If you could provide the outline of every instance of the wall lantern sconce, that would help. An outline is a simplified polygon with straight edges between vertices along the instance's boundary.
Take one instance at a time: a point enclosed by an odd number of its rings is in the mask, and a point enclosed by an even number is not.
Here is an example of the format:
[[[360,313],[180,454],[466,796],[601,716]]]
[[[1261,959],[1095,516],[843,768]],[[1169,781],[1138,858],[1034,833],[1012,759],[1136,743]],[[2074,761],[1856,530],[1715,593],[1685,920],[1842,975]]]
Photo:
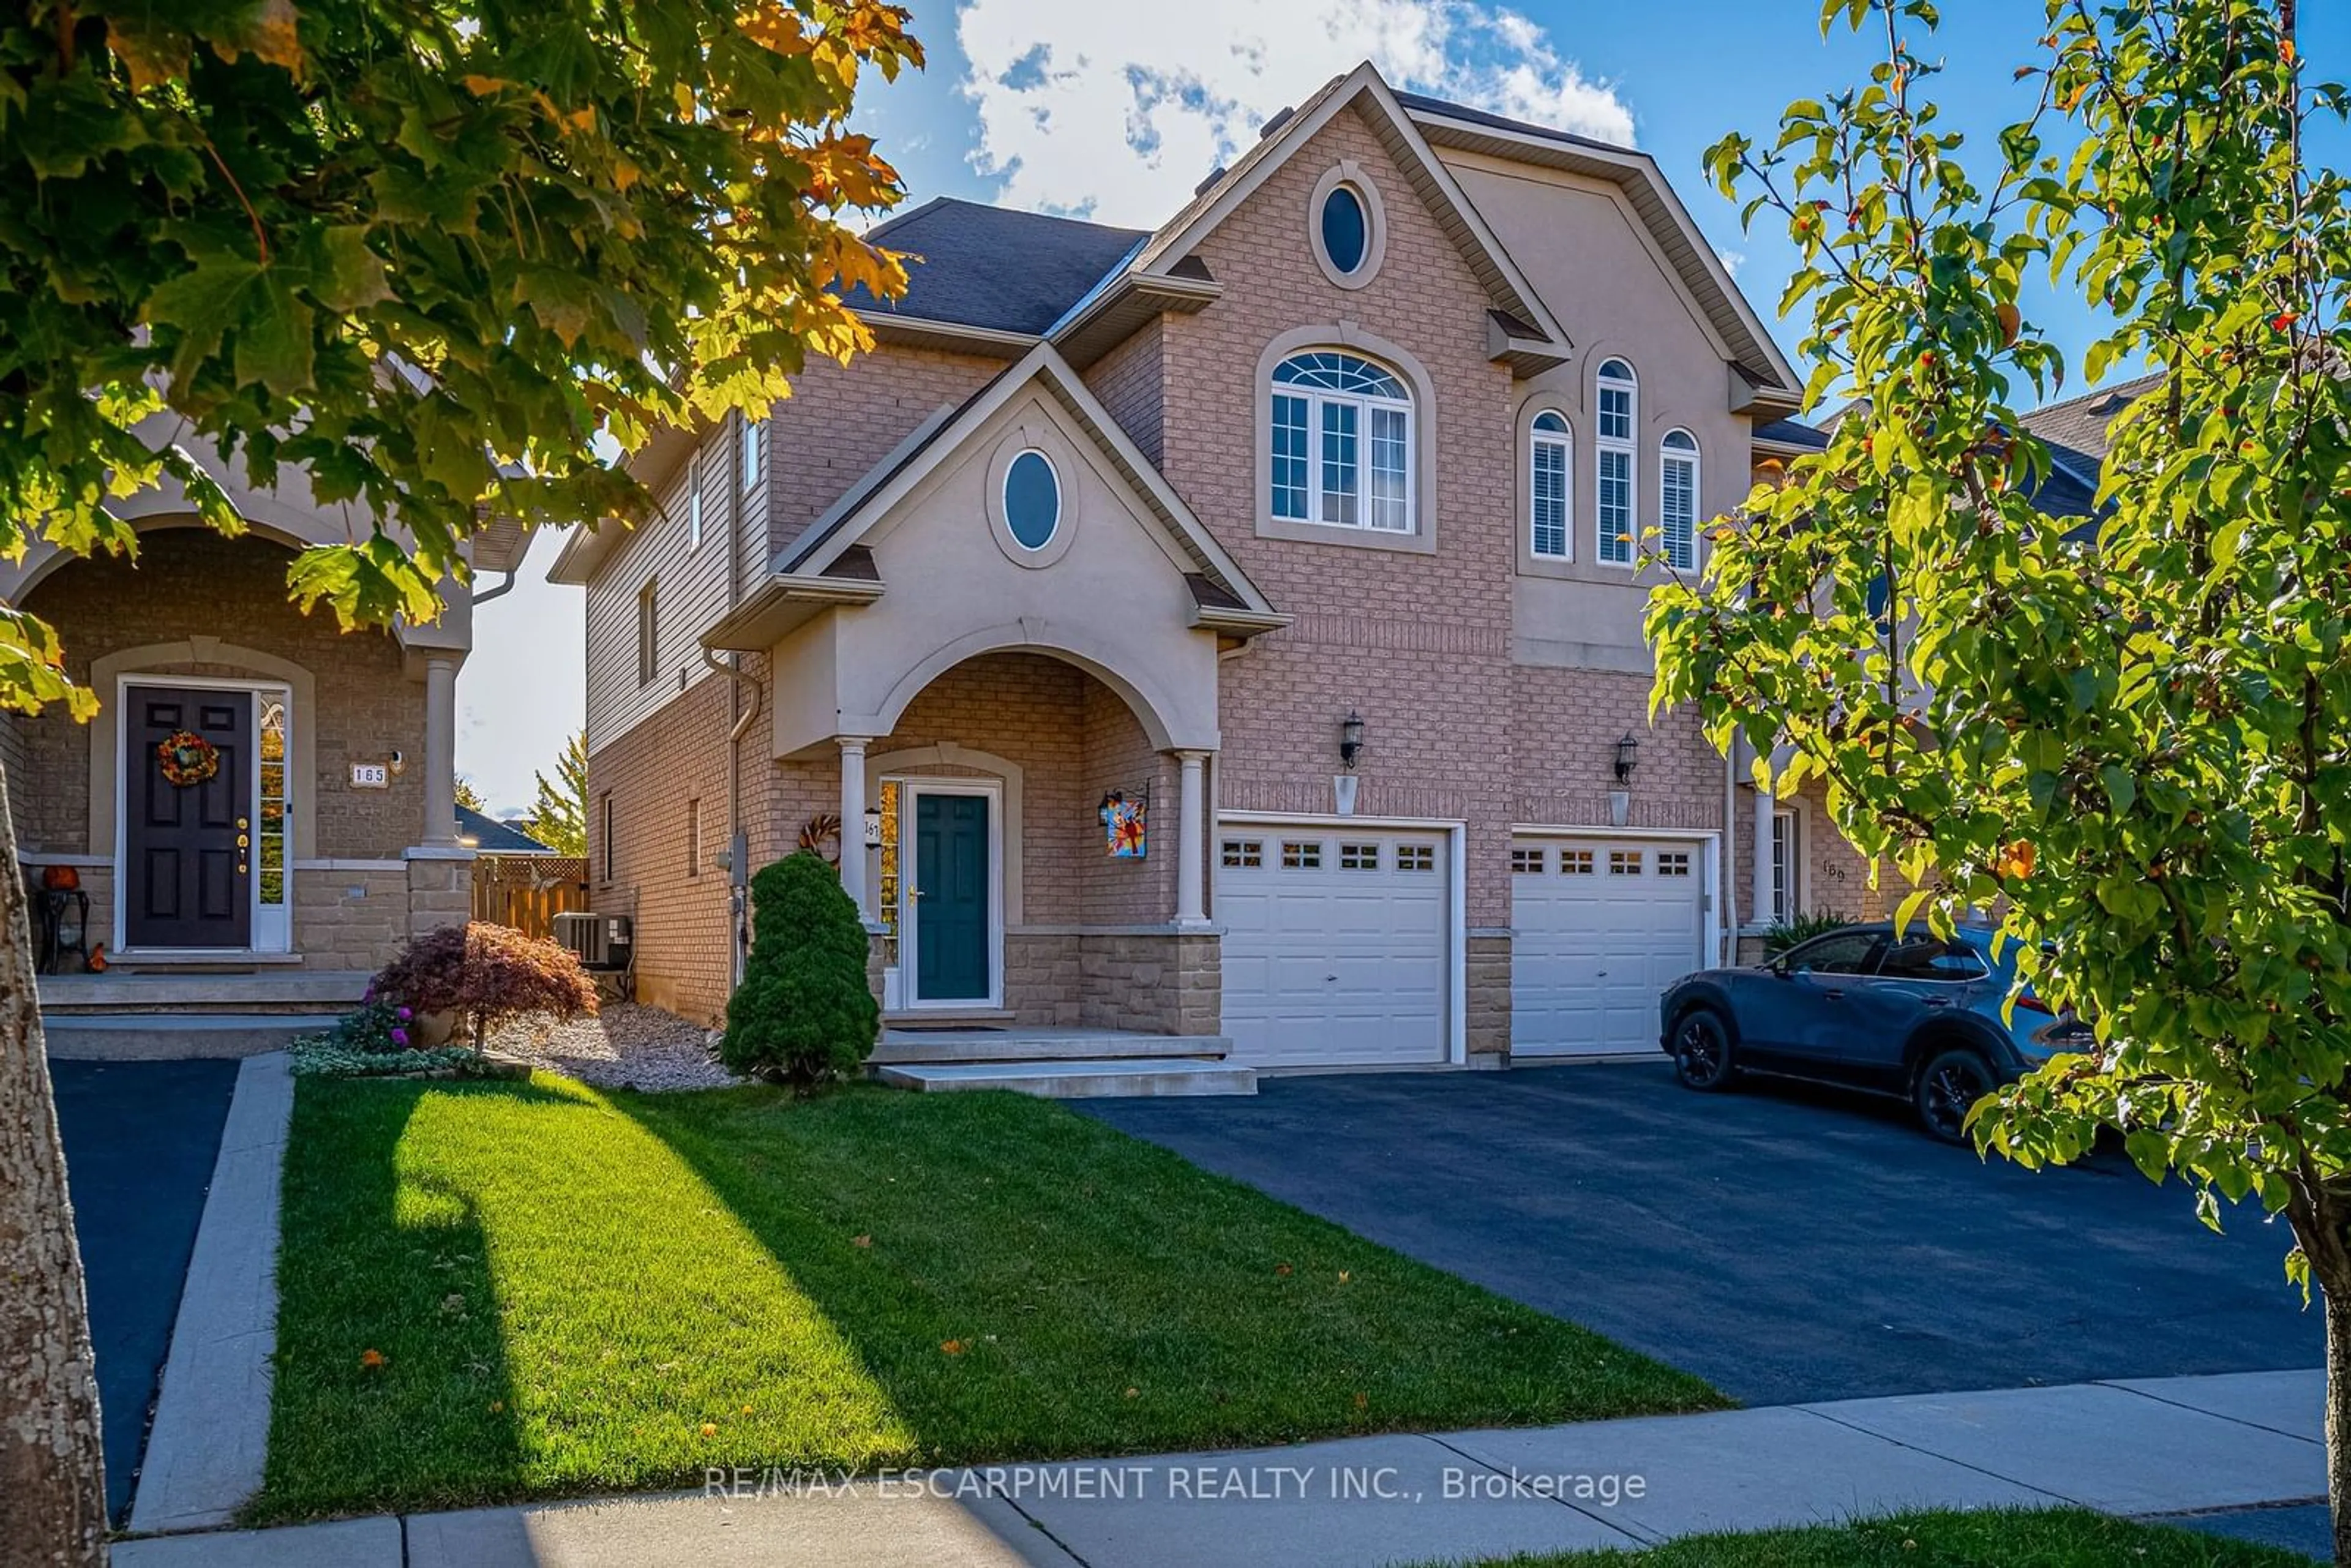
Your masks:
[[[1344,767],[1351,771],[1354,769],[1364,747],[1365,724],[1359,713],[1352,709],[1341,725],[1340,754]]]
[[[1616,781],[1621,785],[1627,784],[1637,764],[1637,752],[1639,742],[1629,731],[1614,745],[1614,772]]]

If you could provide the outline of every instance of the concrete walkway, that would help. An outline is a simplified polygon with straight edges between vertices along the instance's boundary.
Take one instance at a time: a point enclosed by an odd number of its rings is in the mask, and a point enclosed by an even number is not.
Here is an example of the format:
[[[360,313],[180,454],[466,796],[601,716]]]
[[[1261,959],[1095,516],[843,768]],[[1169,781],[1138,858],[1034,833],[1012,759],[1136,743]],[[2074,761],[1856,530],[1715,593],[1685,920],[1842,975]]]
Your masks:
[[[162,1378],[152,1427],[131,1509],[131,1529],[140,1531],[197,1530],[225,1524],[263,1483],[277,1301],[275,1275],[282,1168],[293,1100],[293,1082],[287,1055],[279,1051],[245,1059],[237,1076]]]
[[[155,1538],[117,1547],[118,1568],[618,1568],[641,1564],[947,1564],[1151,1568],[1254,1562],[1354,1566],[1652,1542],[1684,1534],[1828,1521],[1911,1508],[2081,1505],[2125,1515],[2170,1515],[2306,1502],[2325,1493],[2321,1372],[2246,1374],[1870,1399],[1514,1430],[1364,1437],[1267,1450],[1019,1466],[858,1479],[751,1472],[717,1478],[733,1495],[694,1494],[352,1521],[275,1531]]]

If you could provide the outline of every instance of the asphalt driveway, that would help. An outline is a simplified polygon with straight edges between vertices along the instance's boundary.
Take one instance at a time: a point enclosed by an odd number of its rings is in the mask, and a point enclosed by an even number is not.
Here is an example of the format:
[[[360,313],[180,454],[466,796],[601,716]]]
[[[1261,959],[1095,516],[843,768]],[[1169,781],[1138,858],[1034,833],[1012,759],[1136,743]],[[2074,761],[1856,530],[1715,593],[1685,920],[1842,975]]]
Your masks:
[[[52,1060],[49,1063],[87,1289],[100,1396],[109,1511],[119,1521],[128,1502],[239,1065],[238,1061],[204,1060],[119,1063]]]
[[[2322,1365],[2324,1327],[2281,1271],[2291,1234],[2248,1210],[2216,1236],[2196,1220],[2186,1187],[2152,1185],[2116,1155],[2070,1169],[2032,1173],[1929,1141],[1896,1106],[1835,1091],[1774,1085],[1704,1097],[1680,1089],[1659,1064],[1557,1067],[1490,1073],[1351,1075],[1265,1080],[1257,1097],[1081,1102],[1087,1113],[1405,1252],[1696,1373],[1750,1405]]]

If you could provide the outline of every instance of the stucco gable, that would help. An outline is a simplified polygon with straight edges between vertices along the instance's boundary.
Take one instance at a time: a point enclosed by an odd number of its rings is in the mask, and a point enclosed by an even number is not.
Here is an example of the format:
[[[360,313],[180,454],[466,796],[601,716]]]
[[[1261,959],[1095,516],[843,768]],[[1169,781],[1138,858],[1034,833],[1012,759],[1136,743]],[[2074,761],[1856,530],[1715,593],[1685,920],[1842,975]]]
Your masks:
[[[770,579],[703,638],[706,647],[762,648],[780,628],[823,605],[873,603],[890,591],[888,566],[874,547],[907,517],[921,513],[923,499],[946,477],[987,461],[1008,414],[1050,422],[1068,457],[1087,465],[1096,482],[1110,488],[1131,521],[1146,528],[1176,580],[1186,586],[1195,624],[1243,636],[1287,622],[1053,348],[1041,343],[959,405],[941,410],[845,492],[840,501],[775,560]]]

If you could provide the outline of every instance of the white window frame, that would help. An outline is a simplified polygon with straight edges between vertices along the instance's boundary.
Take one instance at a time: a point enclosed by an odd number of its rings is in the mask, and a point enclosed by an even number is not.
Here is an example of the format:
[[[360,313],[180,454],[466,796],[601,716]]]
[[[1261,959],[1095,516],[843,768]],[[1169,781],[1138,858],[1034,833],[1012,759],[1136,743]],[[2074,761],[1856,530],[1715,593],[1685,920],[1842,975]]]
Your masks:
[[[697,549],[702,542],[703,533],[703,504],[698,472],[691,474],[692,486],[689,492],[687,512],[687,547],[689,550]]]
[[[659,601],[658,578],[649,577],[640,587],[636,603],[637,664],[638,684],[640,691],[652,685],[660,674],[658,632]]]
[[[1638,563],[1638,449],[1639,414],[1637,373],[1627,361],[1614,356],[1602,362],[1595,376],[1594,436],[1597,457],[1594,467],[1595,559],[1602,564],[1635,568]],[[1604,497],[1612,457],[1621,461],[1624,470],[1625,500],[1620,526],[1612,526],[1611,510]],[[1609,399],[1620,392],[1625,400],[1622,434],[1611,434],[1614,420]],[[1611,366],[1624,371],[1623,376],[1611,373]]]
[[[1661,437],[1658,449],[1660,553],[1667,564],[1677,570],[1695,570],[1698,562],[1699,521],[1701,507],[1701,449],[1693,433],[1677,427]],[[1678,520],[1669,512],[1669,501],[1678,488],[1687,493],[1687,514]],[[1676,468],[1687,468],[1686,477],[1677,484],[1673,473]]]
[[[1778,806],[1772,811],[1772,840],[1769,848],[1771,873],[1771,924],[1789,924],[1797,917],[1800,904],[1802,867],[1801,852],[1802,813],[1792,806]]]
[[[1573,502],[1574,480],[1573,425],[1557,409],[1545,408],[1538,412],[1530,426],[1529,469],[1529,549],[1533,558],[1540,560],[1573,561],[1574,528]],[[1555,465],[1556,549],[1544,549],[1544,469],[1547,464]],[[1557,429],[1544,429],[1545,421],[1556,422]]]
[[[1335,355],[1370,367],[1406,391],[1401,398],[1341,392],[1271,380],[1265,439],[1270,455],[1268,492],[1263,502],[1275,521],[1353,529],[1371,534],[1409,537],[1417,534],[1415,409],[1403,373],[1367,356],[1339,349],[1306,349],[1283,356],[1272,371],[1274,377],[1295,361],[1319,354]],[[1374,497],[1370,491],[1372,425],[1374,413],[1401,415],[1400,523],[1385,524],[1373,521]],[[1324,428],[1331,410],[1352,413],[1355,518],[1324,517],[1325,482]],[[1282,464],[1293,460],[1272,448],[1285,400],[1306,405],[1305,515],[1280,510],[1276,495],[1296,487],[1280,483]]]
[[[762,425],[746,416],[739,416],[742,428],[740,451],[741,486],[743,492],[747,497],[759,482],[762,442]]]

